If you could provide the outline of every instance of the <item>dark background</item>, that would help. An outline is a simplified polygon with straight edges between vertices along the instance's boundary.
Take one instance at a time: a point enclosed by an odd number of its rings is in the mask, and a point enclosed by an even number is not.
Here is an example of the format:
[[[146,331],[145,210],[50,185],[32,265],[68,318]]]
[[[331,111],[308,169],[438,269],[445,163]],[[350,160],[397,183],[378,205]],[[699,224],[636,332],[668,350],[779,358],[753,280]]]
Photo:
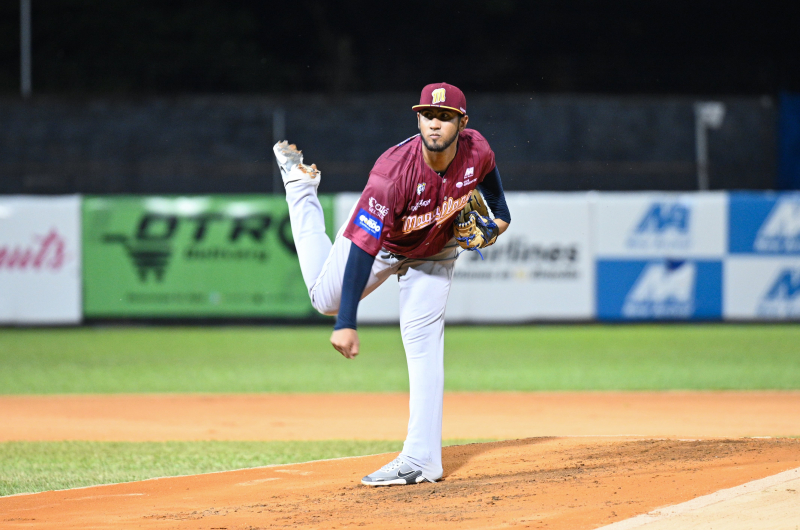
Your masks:
[[[152,0],[33,0],[33,98],[23,102],[19,95],[19,1],[0,2],[0,193],[187,193],[272,191],[272,117],[277,108],[286,111],[287,132],[325,172],[322,191],[360,190],[373,160],[386,148],[415,132],[414,116],[408,109],[425,83],[447,80],[467,92],[472,125],[490,138],[508,189],[558,190],[693,189],[696,184],[693,102],[721,99],[729,109],[721,130],[709,132],[711,188],[776,188],[779,94],[800,89],[800,2],[645,1],[538,1],[388,2],[346,1],[261,2],[241,0],[156,1]]]
[[[33,55],[35,91],[50,94],[266,93],[323,92],[327,93],[416,91],[430,80],[444,78],[470,92],[545,92],[552,93],[758,95],[800,89],[800,1],[773,2],[629,0],[602,1],[534,0],[376,2],[363,0],[274,2],[247,0],[33,0]],[[19,2],[8,0],[0,3],[0,90],[10,93],[18,91]]]

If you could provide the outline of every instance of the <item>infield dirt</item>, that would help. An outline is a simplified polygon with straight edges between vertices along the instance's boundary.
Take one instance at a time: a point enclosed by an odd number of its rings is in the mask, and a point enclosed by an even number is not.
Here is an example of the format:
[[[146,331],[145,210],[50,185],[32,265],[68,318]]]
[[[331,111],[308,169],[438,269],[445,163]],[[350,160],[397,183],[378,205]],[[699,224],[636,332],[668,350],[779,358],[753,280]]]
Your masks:
[[[197,395],[183,394],[139,395],[0,396],[0,441],[86,440],[113,441],[215,440],[325,440],[329,439],[404,440],[408,418],[408,394],[358,394],[275,394]],[[519,393],[445,393],[443,436],[447,439],[502,439],[572,435],[625,435],[700,437],[800,436],[800,392],[647,392]]]
[[[388,529],[413,527],[590,529],[788,470],[800,467],[800,440],[741,438],[756,435],[797,435],[800,392],[690,393],[448,394],[445,406],[445,437],[521,437],[550,433],[560,435],[449,447],[444,450],[445,479],[436,484],[374,489],[359,485],[360,478],[393,458],[393,454],[288,465],[0,498],[0,521],[2,528],[187,528],[214,529],[378,527]],[[406,416],[407,395],[336,394],[330,395],[183,396],[69,396],[0,398],[0,422],[5,440],[97,439],[102,440],[260,439],[368,438],[402,438]]]
[[[358,484],[360,477],[386,462],[386,455],[272,467],[188,477],[182,477],[3,498],[0,502],[3,528],[190,528],[194,529],[329,528],[379,527],[384,529],[425,528],[482,528],[521,527],[557,529],[589,529],[800,466],[800,440],[653,440],[626,438],[534,438],[512,441],[449,447],[444,451],[446,475],[440,483],[401,487],[371,488]]]

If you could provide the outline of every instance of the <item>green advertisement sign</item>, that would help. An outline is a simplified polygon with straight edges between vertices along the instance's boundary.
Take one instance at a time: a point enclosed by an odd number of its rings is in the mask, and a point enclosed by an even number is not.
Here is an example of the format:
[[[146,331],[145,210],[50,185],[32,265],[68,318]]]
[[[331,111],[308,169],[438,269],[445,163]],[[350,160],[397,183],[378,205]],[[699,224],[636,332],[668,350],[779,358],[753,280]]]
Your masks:
[[[164,197],[85,197],[83,203],[83,263],[84,311],[87,318],[132,317],[302,317],[314,314],[301,273],[292,237],[287,205],[283,197],[251,195],[230,196]],[[321,196],[328,232],[332,234],[333,196]]]

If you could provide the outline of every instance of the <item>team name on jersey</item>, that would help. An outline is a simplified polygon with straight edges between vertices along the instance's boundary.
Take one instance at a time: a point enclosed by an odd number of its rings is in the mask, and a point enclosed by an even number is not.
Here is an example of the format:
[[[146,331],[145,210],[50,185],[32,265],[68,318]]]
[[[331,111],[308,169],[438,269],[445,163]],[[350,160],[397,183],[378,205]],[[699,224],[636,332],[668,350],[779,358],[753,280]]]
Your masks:
[[[436,210],[422,214],[408,216],[403,218],[403,232],[405,233],[420,229],[434,223],[441,224],[445,222],[454,214],[460,211],[467,203],[471,195],[469,193],[457,199],[451,197],[444,200],[441,206],[437,206]]]

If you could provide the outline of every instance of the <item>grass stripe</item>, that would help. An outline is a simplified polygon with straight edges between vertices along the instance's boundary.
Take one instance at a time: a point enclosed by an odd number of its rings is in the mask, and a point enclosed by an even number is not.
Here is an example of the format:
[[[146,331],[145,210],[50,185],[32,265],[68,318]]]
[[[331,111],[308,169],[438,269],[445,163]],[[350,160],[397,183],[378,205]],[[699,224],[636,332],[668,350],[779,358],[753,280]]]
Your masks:
[[[76,441],[54,442],[0,442],[0,495],[9,495],[142,480],[156,477],[190,475],[278,464],[284,464],[401,451],[402,441],[364,441],[333,440],[329,441],[227,441],[113,442]],[[461,444],[488,440],[448,440],[445,445]]]
[[[345,360],[330,347],[328,327],[119,328],[31,329],[0,329],[0,394],[113,393],[159,392],[353,392],[407,391],[409,381],[398,327],[366,327],[360,330],[362,353],[355,361]],[[606,326],[602,325],[489,327],[447,327],[445,343],[446,389],[453,391],[621,390],[777,390],[800,389],[800,325],[673,325]]]

